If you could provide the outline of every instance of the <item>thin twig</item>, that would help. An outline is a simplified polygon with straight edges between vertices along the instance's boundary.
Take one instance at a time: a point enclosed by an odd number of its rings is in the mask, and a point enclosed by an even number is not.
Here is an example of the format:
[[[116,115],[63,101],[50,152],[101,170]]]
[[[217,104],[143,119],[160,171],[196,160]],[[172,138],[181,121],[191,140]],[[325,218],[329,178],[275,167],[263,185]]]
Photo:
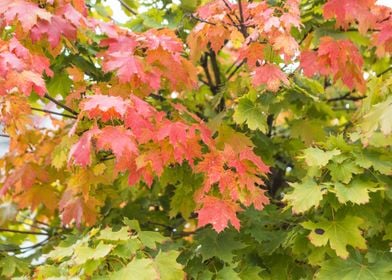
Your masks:
[[[78,113],[64,104],[63,104],[52,97],[46,93],[44,96],[46,98],[54,103],[65,110],[73,114],[74,115],[78,115]]]
[[[228,80],[230,80],[234,75],[242,66],[245,62],[245,60],[242,60],[244,61],[240,61],[242,62],[236,66],[234,70],[230,73],[227,79]]]
[[[22,234],[39,235],[47,235],[45,236],[49,235],[48,233],[32,231],[28,231],[16,230],[0,228],[0,232],[5,232],[18,233]]]
[[[247,29],[246,29],[244,17],[243,12],[242,2],[243,1],[239,0],[238,1],[240,16],[240,21],[241,31],[243,35],[245,38],[248,37]]]
[[[390,67],[385,70],[377,74],[376,76],[379,77],[388,72],[392,70],[392,67]]]
[[[68,118],[76,119],[78,118],[73,115],[65,114],[57,112],[54,112],[49,110],[43,109],[32,107],[31,106],[31,110],[36,111],[43,112],[55,115],[62,116]]]
[[[6,134],[0,134],[0,137],[9,138],[10,138],[10,136]]]
[[[138,14],[123,1],[122,0],[118,0],[123,7],[132,14],[135,15],[136,15]]]
[[[25,247],[21,247],[10,249],[4,249],[0,250],[1,253],[1,251],[6,252],[16,252],[20,251],[21,252],[25,252],[36,248],[45,245],[50,239],[49,237],[44,240],[33,245]]]
[[[214,26],[216,25],[215,23],[208,21],[198,17],[191,13],[190,14],[189,13],[190,17],[200,22],[206,23]]]
[[[362,96],[354,97],[356,96],[351,96],[351,92],[348,93],[342,96],[334,98],[328,99],[327,102],[344,101],[342,100],[356,101],[361,100],[367,97],[366,95]]]

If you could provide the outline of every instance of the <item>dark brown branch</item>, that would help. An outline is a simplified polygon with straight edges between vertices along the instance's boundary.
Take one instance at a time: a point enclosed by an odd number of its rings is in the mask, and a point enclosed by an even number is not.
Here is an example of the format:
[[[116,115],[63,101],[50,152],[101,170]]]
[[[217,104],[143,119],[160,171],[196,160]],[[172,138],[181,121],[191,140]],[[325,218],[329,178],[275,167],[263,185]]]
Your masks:
[[[21,234],[38,235],[46,235],[47,237],[48,233],[32,231],[26,231],[18,230],[8,229],[0,228],[0,232],[4,232],[17,233]]]
[[[211,64],[213,71],[215,79],[216,86],[218,89],[221,85],[221,80],[219,67],[216,56],[215,52],[211,49],[210,50],[209,55],[211,59]]]
[[[6,134],[0,134],[0,137],[9,138],[10,138],[10,136]]]
[[[118,0],[123,7],[129,12],[134,15],[137,15],[137,13],[131,8],[122,0]]]
[[[52,97],[46,93],[44,96],[46,98],[54,103],[65,110],[73,114],[74,115],[78,115],[78,113],[64,104],[63,104]]]
[[[267,116],[267,120],[268,130],[266,135],[268,136],[266,137],[271,137],[272,135],[273,130],[274,114],[270,114]]]
[[[343,101],[344,100],[353,101],[357,101],[363,99],[367,97],[365,94],[365,96],[361,96],[355,97],[356,96],[351,96],[351,92],[348,93],[342,96],[334,98],[328,99],[327,98],[327,102]]]
[[[244,17],[243,11],[242,2],[241,0],[238,0],[238,3],[240,15],[240,25],[241,31],[243,35],[245,38],[248,37],[247,29],[246,29]]]
[[[242,66],[245,62],[245,60],[242,60],[244,61],[240,61],[242,62],[236,66],[234,70],[230,73],[227,79],[228,80],[230,80],[234,75]]]
[[[44,245],[48,242],[50,238],[46,238],[46,239],[33,245],[25,247],[21,247],[9,249],[6,249],[0,250],[0,252],[25,252],[31,250],[32,250],[39,247]]]
[[[49,110],[43,109],[32,107],[31,106],[31,110],[36,111],[43,112],[51,114],[60,116],[68,118],[76,119],[78,118],[73,115],[65,114],[57,112],[54,112]]]
[[[392,67],[390,67],[385,70],[377,74],[376,76],[379,77],[392,70]]]
[[[304,35],[302,39],[301,38],[300,42],[298,42],[298,45],[301,45],[308,36],[311,32],[312,33],[314,29],[313,28],[312,26]]]
[[[213,93],[214,93],[215,89],[208,66],[208,56],[205,54],[201,59],[201,65],[205,73],[207,79],[207,83]]]
[[[216,24],[212,22],[210,22],[201,18],[198,17],[191,13],[190,16],[191,18],[196,20],[200,22],[206,23],[212,25],[214,25],[215,27]]]
[[[232,8],[230,6],[226,1],[227,0],[223,0],[224,3],[227,8],[232,12],[233,12]],[[236,14],[233,15],[236,17],[236,18],[239,23],[240,21],[240,20]],[[232,21],[234,25],[234,21],[232,19]]]

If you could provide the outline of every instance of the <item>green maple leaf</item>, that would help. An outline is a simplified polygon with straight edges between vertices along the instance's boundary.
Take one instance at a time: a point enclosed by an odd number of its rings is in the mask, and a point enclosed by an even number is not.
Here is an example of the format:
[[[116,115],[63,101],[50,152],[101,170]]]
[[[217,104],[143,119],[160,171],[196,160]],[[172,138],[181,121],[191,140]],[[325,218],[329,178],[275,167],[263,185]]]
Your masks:
[[[184,279],[185,275],[182,265],[181,265],[176,261],[179,255],[179,252],[175,251],[170,251],[168,252],[159,252],[155,259],[155,263],[157,266],[159,271],[160,279],[163,280],[173,280]]]
[[[392,279],[392,263],[384,260],[380,260],[374,263],[369,264],[361,258],[356,257],[345,260],[339,258],[335,258],[330,260],[323,263],[322,264],[320,269],[316,275],[316,279],[323,280],[330,280],[334,279],[345,280],[381,280]]]
[[[110,228],[106,228],[102,230],[101,231],[99,237],[98,235],[98,239],[104,240],[117,241],[123,240],[127,240],[131,237],[129,237],[128,227],[123,227],[118,231],[114,231]]]
[[[29,268],[28,263],[23,261],[16,257],[12,256],[5,256],[0,259],[0,265],[1,273],[0,275],[7,277],[7,279],[13,276],[16,276],[17,271],[22,274],[26,274],[29,272]]]
[[[389,155],[370,150],[366,150],[361,153],[359,153],[355,154],[356,160],[356,162],[360,167],[367,168],[373,167],[373,169],[383,174],[390,175],[392,175],[392,157]]]
[[[364,181],[358,178],[353,180],[347,185],[342,184],[338,182],[334,184],[334,190],[337,197],[340,203],[344,203],[351,202],[357,204],[363,204],[368,203],[370,198],[368,193],[371,191],[376,191],[377,184],[373,182],[369,181]]]
[[[350,182],[353,176],[353,174],[358,174],[362,173],[363,169],[357,166],[358,165],[354,162],[345,160],[347,161],[345,161],[341,163],[332,163],[327,166],[330,171],[331,176],[334,181],[340,181],[346,184]]]
[[[233,251],[244,248],[246,245],[239,241],[235,240],[235,237],[238,235],[234,232],[230,231],[225,231],[220,234],[218,234],[210,229],[206,229],[198,233],[196,237],[197,240],[200,245],[196,250],[202,255],[203,261],[209,259],[213,257],[217,257],[227,262],[231,262],[234,257]]]
[[[233,118],[236,123],[241,124],[246,123],[250,130],[254,130],[258,129],[265,133],[266,129],[266,121],[265,114],[262,107],[255,102],[247,98],[244,97],[239,100],[238,106],[235,111]]]
[[[224,280],[228,279],[233,280],[240,280],[243,278],[240,278],[239,274],[230,267],[228,266],[226,266],[218,272],[216,276],[216,280]]]
[[[366,249],[366,241],[362,236],[359,227],[363,222],[361,218],[353,216],[347,216],[342,219],[338,219],[330,221],[323,221],[316,223],[310,222],[310,221],[302,223],[302,226],[307,229],[311,230],[309,237],[311,243],[318,247],[327,245],[328,242],[330,246],[335,251],[337,255],[343,258],[347,258],[349,254],[347,250],[347,246],[350,245],[356,248],[361,249]]]
[[[116,272],[110,275],[109,279],[116,280],[122,280],[126,279],[133,280],[146,280],[159,279],[158,273],[154,266],[153,259],[133,259],[127,266]]]
[[[318,208],[319,204],[323,197],[324,193],[319,185],[312,179],[308,179],[301,183],[292,183],[291,186],[294,190],[290,193],[285,195],[284,198],[292,207],[293,213],[302,213],[312,208],[313,207]]]
[[[54,77],[50,79],[50,80],[47,84],[47,89],[51,96],[55,96],[59,94],[63,96],[67,96],[69,93],[71,88],[72,82],[72,81],[66,71],[63,71],[55,73]]]
[[[383,238],[383,240],[392,240],[392,223],[390,223],[386,225],[385,230],[385,234]]]
[[[373,106],[373,107],[367,115],[365,115],[360,125],[363,132],[366,136],[370,137],[377,128],[379,127],[382,133],[386,135],[390,134],[392,131],[392,121],[391,123],[392,115],[392,97],[389,97],[388,99],[380,103]]]
[[[139,232],[138,236],[143,245],[152,249],[156,249],[156,243],[162,243],[166,241],[168,239],[158,232],[150,231],[142,231],[140,232]]]
[[[89,260],[97,260],[103,258],[107,255],[109,254],[113,247],[113,245],[105,244],[101,242],[96,248],[93,248],[85,246],[81,246],[76,248],[75,250],[74,259],[75,263],[79,265],[85,263]]]
[[[335,149],[331,151],[324,151],[318,148],[314,148],[312,147],[304,150],[304,154],[303,154],[302,158],[304,158],[308,166],[316,166],[320,167],[324,166],[335,156],[340,155],[341,152],[339,150]]]

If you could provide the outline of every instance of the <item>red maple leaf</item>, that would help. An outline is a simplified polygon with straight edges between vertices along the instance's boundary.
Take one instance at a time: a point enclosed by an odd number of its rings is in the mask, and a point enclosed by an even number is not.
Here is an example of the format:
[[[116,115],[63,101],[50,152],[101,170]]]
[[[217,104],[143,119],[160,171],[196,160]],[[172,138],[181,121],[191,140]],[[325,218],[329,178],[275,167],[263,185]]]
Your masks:
[[[340,79],[351,89],[357,88],[359,90],[363,92],[366,90],[366,85],[362,73],[363,59],[355,45],[349,40],[339,40],[335,41],[332,37],[321,37],[319,48],[316,53],[307,51],[302,54],[300,59],[301,63],[301,66],[304,70],[305,75],[311,76],[318,72],[323,75],[332,75],[334,80],[336,81]]]
[[[133,135],[130,130],[128,130],[123,127],[105,126],[96,136],[97,140],[96,145],[99,150],[111,150],[116,157],[117,162],[130,161],[134,156],[138,154],[138,149]]]
[[[336,26],[346,29],[353,23],[358,22],[359,31],[362,33],[366,33],[366,31],[376,23],[376,18],[370,10],[375,4],[376,0],[329,0],[324,6],[324,17],[327,19],[336,18]]]
[[[123,118],[126,112],[129,105],[123,98],[119,97],[96,94],[97,95],[88,96],[86,100],[82,102],[80,106],[81,110],[87,112],[88,118],[94,118],[101,117],[103,121],[107,121],[111,119],[118,118]]]
[[[96,223],[97,213],[96,208],[98,204],[97,200],[89,196],[85,198],[74,194],[73,191],[68,189],[64,193],[59,203],[59,208],[61,212],[61,217],[63,225],[68,225],[74,222],[77,226],[81,225],[83,221],[88,225],[92,225]]]
[[[211,196],[205,196],[201,202],[203,205],[201,209],[197,211],[198,215],[198,227],[202,227],[208,224],[211,224],[215,231],[219,233],[228,227],[229,221],[238,231],[240,227],[240,222],[235,213],[241,210],[239,206],[235,203],[231,201],[219,199],[219,198]]]
[[[77,143],[72,146],[70,150],[69,155],[68,162],[70,163],[72,159],[74,163],[79,165],[82,166],[86,166],[90,164],[91,164],[91,162],[92,142],[91,141],[94,136],[100,132],[101,131],[97,128],[92,128],[94,129],[89,130],[82,135]]]
[[[290,84],[286,76],[281,70],[279,67],[273,64],[266,64],[256,68],[255,73],[253,79],[253,84],[256,86],[262,85],[266,85],[267,89],[274,92],[278,91],[282,83],[286,85]]]

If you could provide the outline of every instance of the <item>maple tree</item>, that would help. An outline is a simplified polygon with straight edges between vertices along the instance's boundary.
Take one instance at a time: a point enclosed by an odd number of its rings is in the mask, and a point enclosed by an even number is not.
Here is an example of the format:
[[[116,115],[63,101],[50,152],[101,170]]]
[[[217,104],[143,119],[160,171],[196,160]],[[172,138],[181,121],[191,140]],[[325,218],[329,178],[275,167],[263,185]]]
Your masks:
[[[2,137],[9,140],[8,150],[0,159],[0,279],[340,279],[390,279],[392,275],[392,179],[392,9],[370,0],[248,0],[177,1],[167,0],[117,0],[127,19],[119,23],[106,2],[99,0],[2,0],[0,4],[0,102]]]

